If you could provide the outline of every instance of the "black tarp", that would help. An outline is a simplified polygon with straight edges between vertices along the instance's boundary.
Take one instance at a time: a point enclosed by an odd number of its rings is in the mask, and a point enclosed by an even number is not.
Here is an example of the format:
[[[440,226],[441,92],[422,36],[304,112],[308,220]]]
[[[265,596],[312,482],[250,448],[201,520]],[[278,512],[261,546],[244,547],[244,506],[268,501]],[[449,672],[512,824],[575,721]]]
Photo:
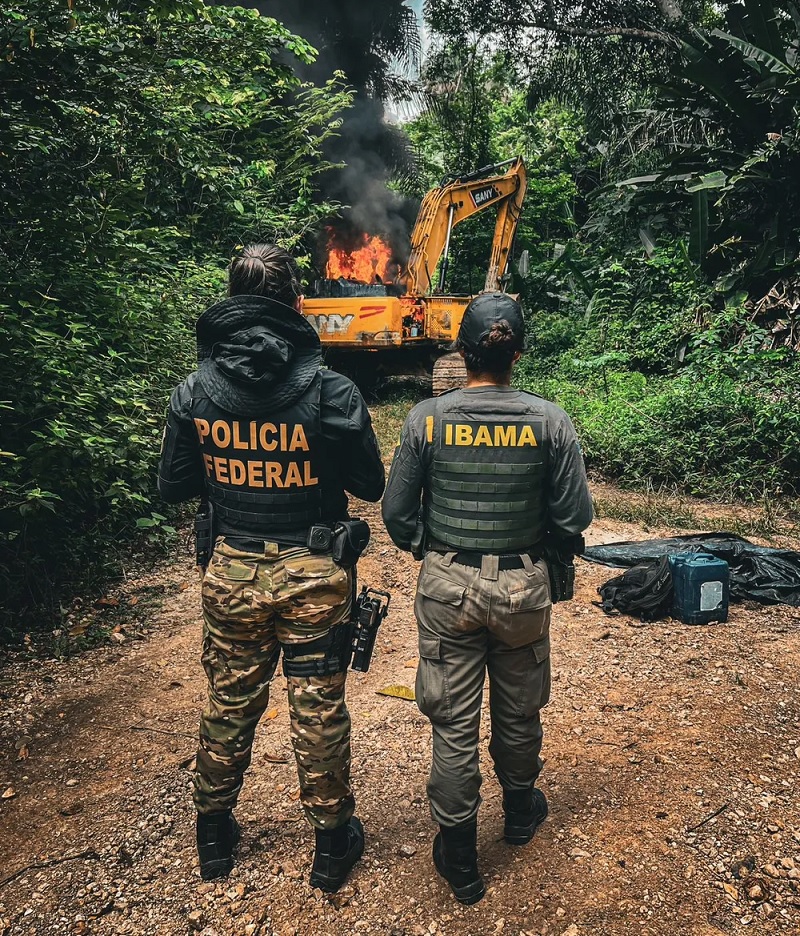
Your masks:
[[[622,542],[588,547],[582,556],[585,560],[613,567],[630,567],[646,562],[658,560],[661,556],[690,552],[706,552],[726,561],[730,568],[730,593],[733,600],[753,600],[768,604],[781,603],[800,607],[800,552],[791,550],[758,546],[739,536],[723,532],[695,534],[653,540]]]

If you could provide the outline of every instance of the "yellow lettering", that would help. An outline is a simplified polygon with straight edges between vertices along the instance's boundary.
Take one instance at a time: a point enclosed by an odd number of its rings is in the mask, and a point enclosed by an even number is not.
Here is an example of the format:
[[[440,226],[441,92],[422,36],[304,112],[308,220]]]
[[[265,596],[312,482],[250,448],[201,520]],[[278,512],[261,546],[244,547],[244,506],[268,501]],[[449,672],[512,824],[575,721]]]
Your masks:
[[[506,426],[496,425],[494,432],[494,446],[517,446],[516,433],[516,425],[510,425]]]
[[[210,426],[208,421],[203,419],[195,418],[194,421],[198,434],[199,440],[201,444],[210,431]]]
[[[473,433],[471,425],[467,424],[456,424],[455,429],[455,444],[458,446],[467,446],[473,444]]]
[[[480,425],[477,431],[474,442],[475,446],[482,445],[493,446],[492,438],[489,432],[488,427],[484,425]]]
[[[250,425],[250,450],[256,450],[257,446],[257,424],[252,420],[249,425]]]
[[[205,464],[206,474],[210,477],[212,473],[213,467],[213,460],[211,455],[207,453],[203,453],[203,460]]]
[[[274,462],[265,462],[266,473],[265,486],[282,488],[283,484],[281,476],[281,467],[280,463]]]
[[[228,474],[228,461],[226,458],[214,457],[215,476],[217,481],[223,483],[229,483]]]
[[[534,447],[538,446],[533,429],[530,425],[525,425],[521,430],[517,444],[518,446],[529,445]]]
[[[280,450],[285,453],[288,449],[288,444],[287,440],[288,432],[286,424],[280,424],[279,428],[280,432]]]
[[[260,447],[266,451],[273,451],[277,446],[277,441],[268,439],[270,434],[274,435],[277,431],[277,427],[271,423],[265,423],[260,426],[259,437]]]
[[[284,487],[303,486],[302,480],[297,462],[290,462],[287,469],[286,477],[284,481]]]
[[[238,421],[233,423],[233,448],[241,450],[249,447],[247,440],[243,441],[240,437],[240,425]]]
[[[231,428],[229,424],[221,420],[216,420],[211,427],[211,435],[214,442],[219,448],[226,448],[230,445],[231,439]]]
[[[263,478],[264,466],[264,462],[248,460],[247,465],[247,482],[249,487],[265,487]]]
[[[427,442],[431,443],[433,442],[434,420],[434,416],[426,416],[426,438]]]
[[[318,478],[311,475],[311,464],[308,460],[303,463],[303,486],[312,486],[318,484]]]
[[[289,446],[289,451],[294,451],[298,449],[305,451],[309,451],[309,447],[304,430],[304,428],[301,424],[297,424],[294,428]]]
[[[448,423],[445,428],[445,444],[449,445],[453,445],[453,427],[452,423]]]
[[[247,470],[243,461],[231,459],[229,462],[230,480],[232,485],[242,485],[246,482],[247,476]]]

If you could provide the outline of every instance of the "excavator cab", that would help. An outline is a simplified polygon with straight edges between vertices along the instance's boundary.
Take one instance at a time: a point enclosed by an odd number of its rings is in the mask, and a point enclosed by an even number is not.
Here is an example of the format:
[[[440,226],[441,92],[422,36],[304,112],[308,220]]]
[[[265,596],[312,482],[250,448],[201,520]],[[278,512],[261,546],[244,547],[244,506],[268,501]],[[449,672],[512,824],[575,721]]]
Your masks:
[[[447,179],[425,195],[411,234],[409,259],[405,271],[393,277],[391,282],[349,283],[331,284],[303,302],[302,311],[320,335],[328,364],[353,376],[361,383],[370,383],[377,373],[433,373],[434,394],[464,381],[465,375],[460,355],[445,355],[447,345],[456,338],[465,309],[472,297],[446,294],[453,228],[475,215],[493,208],[498,210],[483,292],[505,289],[512,247],[527,187],[527,174],[521,156],[461,176]]]

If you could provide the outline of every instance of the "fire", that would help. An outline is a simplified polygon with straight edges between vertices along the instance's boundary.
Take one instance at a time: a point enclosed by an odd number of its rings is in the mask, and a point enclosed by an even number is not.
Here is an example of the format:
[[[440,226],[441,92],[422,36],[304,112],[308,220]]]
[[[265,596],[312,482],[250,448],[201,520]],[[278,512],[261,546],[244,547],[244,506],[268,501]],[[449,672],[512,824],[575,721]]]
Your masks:
[[[330,245],[325,276],[330,279],[344,278],[368,284],[376,282],[376,277],[382,282],[392,279],[388,269],[392,256],[392,251],[388,244],[378,236],[370,236],[361,234],[362,245],[353,250],[349,251]]]

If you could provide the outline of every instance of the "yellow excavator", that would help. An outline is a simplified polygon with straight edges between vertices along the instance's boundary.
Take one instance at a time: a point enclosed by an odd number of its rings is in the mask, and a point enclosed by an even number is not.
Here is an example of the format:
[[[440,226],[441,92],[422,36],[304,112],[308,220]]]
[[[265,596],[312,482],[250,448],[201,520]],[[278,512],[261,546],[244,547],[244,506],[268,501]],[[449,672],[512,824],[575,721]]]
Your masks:
[[[433,392],[437,393],[462,383],[465,375],[460,355],[446,354],[446,348],[456,337],[465,308],[472,297],[447,295],[446,290],[452,231],[457,225],[480,212],[496,207],[497,214],[484,291],[503,291],[511,277],[507,273],[513,243],[527,187],[527,177],[523,159],[519,156],[456,178],[448,179],[425,195],[411,234],[411,248],[406,270],[398,271],[390,282],[382,282],[379,274],[370,284],[335,279],[317,282],[317,296],[303,298],[302,311],[320,335],[327,364],[367,383],[383,374],[433,373]]]

